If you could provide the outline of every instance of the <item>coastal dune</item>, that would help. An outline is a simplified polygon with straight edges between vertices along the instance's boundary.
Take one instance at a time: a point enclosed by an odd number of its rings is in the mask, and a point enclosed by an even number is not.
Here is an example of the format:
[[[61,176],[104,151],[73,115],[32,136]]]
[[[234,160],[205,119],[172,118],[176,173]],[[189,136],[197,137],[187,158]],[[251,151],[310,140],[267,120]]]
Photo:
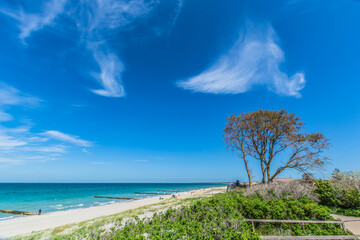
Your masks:
[[[11,219],[10,220],[0,221],[0,239],[12,237],[19,235],[29,234],[34,231],[40,231],[64,225],[77,223],[96,218],[106,216],[141,207],[161,202],[164,200],[159,200],[159,196],[130,201],[110,204],[109,205],[97,206],[87,208],[83,208],[64,211],[53,212],[42,215],[30,216]],[[180,194],[179,198],[183,199],[204,193],[215,188],[209,188],[209,189],[184,192]],[[163,199],[171,198],[171,195],[163,195]],[[223,189],[223,187],[215,189]]]

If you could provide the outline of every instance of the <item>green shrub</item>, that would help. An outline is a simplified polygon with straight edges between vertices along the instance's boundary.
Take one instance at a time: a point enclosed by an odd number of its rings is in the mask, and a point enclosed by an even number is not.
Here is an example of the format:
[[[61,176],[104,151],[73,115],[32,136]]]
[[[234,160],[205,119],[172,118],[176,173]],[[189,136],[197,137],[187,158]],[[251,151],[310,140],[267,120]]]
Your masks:
[[[354,209],[349,209],[337,208],[333,208],[333,212],[337,214],[348,216],[351,216],[360,217],[360,208]]]
[[[142,220],[136,218],[126,223],[124,227],[117,229],[107,235],[105,239],[259,239],[258,234],[252,232],[252,227],[243,218],[307,220],[313,219],[322,220],[333,220],[330,214],[330,209],[320,205],[306,197],[301,198],[298,200],[284,197],[280,199],[265,200],[260,196],[245,197],[240,193],[234,193],[220,194],[208,198],[197,200],[188,205],[175,209],[170,209],[163,213],[159,213],[148,219]],[[304,226],[297,224],[268,224],[256,223],[256,231],[264,235],[274,232],[274,228],[279,232],[284,232],[291,235],[335,235],[346,234],[339,226],[328,224],[304,224]]]
[[[339,184],[334,184],[333,180],[318,180],[316,183],[316,188],[314,192],[318,195],[321,204],[332,207],[350,209],[355,209],[360,208],[360,193],[356,188],[349,189],[338,187]]]

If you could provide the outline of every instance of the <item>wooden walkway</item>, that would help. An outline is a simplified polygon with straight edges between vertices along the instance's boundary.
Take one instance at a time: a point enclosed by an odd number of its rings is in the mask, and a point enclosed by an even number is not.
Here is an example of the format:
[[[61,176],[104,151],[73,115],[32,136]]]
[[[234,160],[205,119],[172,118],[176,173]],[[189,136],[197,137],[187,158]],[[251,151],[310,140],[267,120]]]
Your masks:
[[[360,235],[360,218],[358,217],[345,216],[339,215],[332,215],[335,219],[339,219],[344,222],[345,226],[348,230],[354,234],[359,235]]]

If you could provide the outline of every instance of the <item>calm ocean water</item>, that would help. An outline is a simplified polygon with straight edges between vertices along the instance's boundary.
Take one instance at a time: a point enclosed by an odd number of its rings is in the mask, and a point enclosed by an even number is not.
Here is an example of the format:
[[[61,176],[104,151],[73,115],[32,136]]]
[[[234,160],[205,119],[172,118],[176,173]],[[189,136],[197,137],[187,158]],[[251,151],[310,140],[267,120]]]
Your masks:
[[[5,183],[0,183],[0,209],[7,210],[15,210],[36,212],[41,208],[44,213],[58,211],[94,206],[109,204],[126,200],[107,199],[95,198],[93,196],[108,196],[119,197],[142,198],[155,195],[140,195],[134,194],[134,192],[163,193],[170,193],[178,191],[188,191],[194,189],[198,189],[226,185],[217,183],[187,183],[185,184],[177,183],[91,183]],[[0,220],[5,220],[19,216],[16,215],[0,213]]]

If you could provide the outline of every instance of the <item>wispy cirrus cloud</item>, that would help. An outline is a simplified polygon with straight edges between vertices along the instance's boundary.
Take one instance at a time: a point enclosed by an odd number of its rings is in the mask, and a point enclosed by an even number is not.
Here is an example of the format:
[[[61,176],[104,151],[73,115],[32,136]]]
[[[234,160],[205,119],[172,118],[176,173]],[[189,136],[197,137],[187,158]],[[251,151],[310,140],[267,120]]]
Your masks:
[[[6,84],[7,83],[0,82],[0,106],[7,105],[15,105],[32,106],[36,105],[41,101],[38,98],[28,95],[22,93],[18,90]]]
[[[121,97],[125,96],[124,86],[123,85],[121,76],[124,70],[124,65],[118,58],[115,54],[111,53],[105,53],[99,50],[92,49],[95,60],[99,66],[101,72],[94,75],[96,79],[100,82],[103,88],[101,89],[92,89],[91,91],[96,94],[103,96],[110,97]]]
[[[2,122],[9,121],[13,119],[12,115],[9,114],[5,112],[0,111],[0,122]]]
[[[5,111],[5,109],[11,106],[19,106],[32,107],[37,106],[40,102],[41,100],[35,97],[28,95],[22,93],[16,89],[2,82],[0,82],[0,122],[10,121],[13,120],[13,116]]]
[[[210,67],[199,74],[193,77],[177,82],[177,85],[182,88],[196,92],[220,94],[234,94],[243,93],[250,90],[256,86],[265,86],[270,90],[280,95],[301,97],[300,91],[305,85],[305,76],[303,72],[298,72],[290,77],[280,69],[281,63],[284,62],[284,53],[277,43],[277,37],[273,28],[269,25],[255,27],[248,23],[248,26],[230,50],[220,57]]]
[[[108,46],[107,41],[112,38],[112,35],[121,31],[125,31],[135,26],[137,22],[149,16],[149,14],[159,5],[158,1],[146,1],[142,0],[122,1],[111,0],[107,1],[99,1],[95,2],[91,1],[87,1],[83,8],[84,13],[87,17],[82,17],[77,19],[78,25],[87,47],[93,54],[94,58],[100,69],[100,73],[95,75],[95,79],[100,82],[103,88],[101,89],[93,89],[92,92],[99,95],[109,97],[124,97],[125,93],[122,78],[122,74],[125,70],[124,64]]]
[[[101,35],[113,33],[108,31],[110,30],[124,31],[126,27],[128,28],[141,18],[145,17],[153,11],[159,4],[159,0],[135,0],[123,1],[111,0],[105,1],[99,0],[95,1],[89,0],[83,0],[77,5],[73,7],[79,10],[76,15],[72,16],[76,22],[79,30],[87,34],[84,36],[86,41],[88,38],[97,37],[93,35],[99,34]]]
[[[0,167],[3,164],[18,165],[24,164],[25,162],[25,161],[21,159],[7,158],[1,158],[0,156]]]
[[[1,12],[17,20],[19,25],[20,32],[19,37],[23,40],[28,37],[34,32],[39,30],[53,23],[56,17],[64,11],[67,0],[52,0],[48,1],[45,1],[41,8],[39,12],[33,13],[29,13],[25,12],[22,8],[15,10],[4,9],[0,9]]]
[[[56,160],[56,158],[47,156],[39,156],[36,155],[32,156],[18,156],[15,158],[0,157],[0,167],[3,167],[9,165],[22,165],[30,163],[41,163],[45,162],[52,161]]]
[[[23,125],[18,125],[17,121],[9,114],[7,121],[11,121],[12,128],[1,124],[0,125],[0,166],[6,165],[23,164],[30,162],[35,162],[53,160],[60,154],[64,154],[73,147],[89,147],[93,145],[92,142],[82,139],[80,137],[53,130],[41,133],[33,131],[30,124]],[[0,83],[0,109],[15,107],[36,107],[41,100],[35,97],[25,94],[14,88],[4,83]],[[6,112],[0,111],[0,118],[2,113],[7,114]]]
[[[77,136],[72,135],[61,132],[60,131],[50,130],[51,131],[46,131],[42,134],[45,135],[47,137],[57,140],[73,144],[77,146],[88,147],[92,146],[92,143],[89,141],[84,140]]]
[[[90,164],[97,165],[101,165],[106,163],[104,162],[94,161],[96,162],[90,162]]]
[[[124,97],[125,93],[123,84],[122,75],[125,70],[124,64],[109,45],[113,38],[117,38],[119,33],[131,30],[144,23],[146,19],[152,17],[161,4],[169,4],[169,2],[162,3],[158,0],[109,0],[105,1],[101,0],[83,0],[79,1],[59,0],[53,0],[49,1],[43,1],[42,8],[37,12],[28,12],[19,6],[19,10],[0,9],[1,12],[17,20],[19,24],[20,33],[19,36],[23,41],[34,32],[42,29],[47,26],[56,25],[56,29],[62,32],[62,36],[68,34],[74,37],[78,34],[68,33],[75,31],[80,35],[79,41],[91,52],[100,71],[98,74],[88,74],[91,76],[95,76],[95,80],[101,85],[101,89],[91,89],[91,92],[101,96],[110,97]],[[183,4],[183,0],[172,0],[173,12],[168,20],[170,23],[169,28],[173,27],[180,13]],[[75,25],[72,27],[66,26],[71,22]],[[2,116],[4,120],[8,116]],[[65,19],[70,21],[59,21]]]
[[[24,149],[26,150],[34,152],[47,153],[64,153],[68,152],[65,150],[69,147],[62,145],[51,145],[47,146],[32,146]]]
[[[21,139],[13,137],[13,136],[4,135],[0,135],[0,149],[7,149],[15,147],[27,145],[28,143],[25,141]]]

